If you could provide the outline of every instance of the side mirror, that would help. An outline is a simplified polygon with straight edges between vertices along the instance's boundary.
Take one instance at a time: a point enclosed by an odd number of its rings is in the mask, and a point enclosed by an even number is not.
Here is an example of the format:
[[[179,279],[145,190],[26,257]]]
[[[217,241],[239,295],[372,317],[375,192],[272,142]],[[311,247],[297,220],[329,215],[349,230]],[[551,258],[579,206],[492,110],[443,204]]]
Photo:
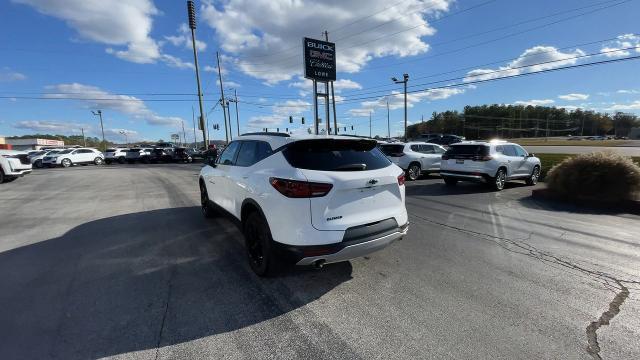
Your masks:
[[[527,157],[535,157],[535,154],[533,153],[529,153]]]

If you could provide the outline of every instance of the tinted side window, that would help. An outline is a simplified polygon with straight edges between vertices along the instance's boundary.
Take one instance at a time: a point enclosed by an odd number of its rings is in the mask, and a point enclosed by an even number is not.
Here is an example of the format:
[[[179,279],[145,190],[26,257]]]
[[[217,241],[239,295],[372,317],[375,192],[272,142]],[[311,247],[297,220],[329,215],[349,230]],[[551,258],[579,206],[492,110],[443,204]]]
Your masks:
[[[504,145],[504,154],[508,156],[517,156],[515,148],[513,145]]]
[[[505,154],[505,151],[503,146],[497,146],[496,145],[495,150],[497,153]]]
[[[256,163],[266,158],[272,154],[272,150],[270,145],[266,142],[262,141],[257,141],[256,144],[256,150],[255,161]]]
[[[217,164],[228,165],[233,165],[235,156],[239,148],[240,143],[236,141],[231,143],[227,146],[216,162]]]
[[[515,145],[514,146],[517,156],[522,157],[526,157],[527,155],[527,153],[522,147]]]
[[[410,148],[413,151],[418,152],[422,149],[419,148],[422,146],[418,145],[411,145]]]
[[[446,150],[438,146],[433,146],[434,150],[435,153],[438,154],[442,154],[446,152]]]
[[[434,146],[432,145],[421,145],[421,152],[427,154],[433,154],[434,152]]]
[[[244,167],[253,165],[255,163],[256,145],[256,141],[243,141],[240,147],[235,165]]]

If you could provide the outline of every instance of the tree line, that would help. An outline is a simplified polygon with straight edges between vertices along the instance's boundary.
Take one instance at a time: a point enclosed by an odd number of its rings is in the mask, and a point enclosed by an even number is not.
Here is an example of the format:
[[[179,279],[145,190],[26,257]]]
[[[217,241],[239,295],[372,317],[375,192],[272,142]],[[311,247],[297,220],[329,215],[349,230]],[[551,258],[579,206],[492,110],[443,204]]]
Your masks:
[[[414,138],[421,134],[436,133],[454,134],[464,136],[468,139],[510,138],[556,136],[600,136],[604,135],[617,136],[628,136],[632,127],[640,127],[640,120],[636,115],[619,112],[612,114],[577,109],[569,111],[563,108],[540,106],[508,105],[494,104],[478,106],[465,106],[463,112],[454,111],[434,112],[429,120],[408,126],[406,135],[410,138]]]

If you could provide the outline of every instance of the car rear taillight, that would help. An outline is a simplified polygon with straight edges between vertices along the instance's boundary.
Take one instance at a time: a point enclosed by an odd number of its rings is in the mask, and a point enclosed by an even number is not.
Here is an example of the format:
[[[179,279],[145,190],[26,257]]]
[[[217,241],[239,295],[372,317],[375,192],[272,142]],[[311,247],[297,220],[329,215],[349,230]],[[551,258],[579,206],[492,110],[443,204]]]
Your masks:
[[[399,175],[398,175],[397,179],[398,183],[399,186],[403,186],[405,183],[405,174],[403,173]]]
[[[473,157],[473,161],[489,161],[493,159],[491,156],[487,155],[483,156],[475,156]]]
[[[322,197],[329,193],[333,186],[332,184],[322,183],[316,183],[312,182],[291,180],[278,178],[270,178],[270,183],[275,189],[286,197],[295,198],[299,198]]]

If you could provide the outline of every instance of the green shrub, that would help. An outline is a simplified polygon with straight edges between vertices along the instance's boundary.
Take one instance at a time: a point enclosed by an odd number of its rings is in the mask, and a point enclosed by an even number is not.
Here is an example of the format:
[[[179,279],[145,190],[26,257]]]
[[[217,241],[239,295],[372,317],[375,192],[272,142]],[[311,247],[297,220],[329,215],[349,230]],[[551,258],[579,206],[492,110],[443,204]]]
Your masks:
[[[640,190],[640,167],[629,158],[610,152],[598,152],[594,153],[578,155],[564,160],[552,168],[547,174],[546,181],[549,189],[573,198],[596,198],[607,201],[615,201],[635,198]]]

